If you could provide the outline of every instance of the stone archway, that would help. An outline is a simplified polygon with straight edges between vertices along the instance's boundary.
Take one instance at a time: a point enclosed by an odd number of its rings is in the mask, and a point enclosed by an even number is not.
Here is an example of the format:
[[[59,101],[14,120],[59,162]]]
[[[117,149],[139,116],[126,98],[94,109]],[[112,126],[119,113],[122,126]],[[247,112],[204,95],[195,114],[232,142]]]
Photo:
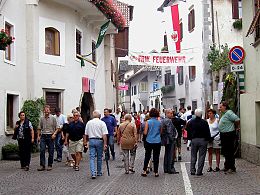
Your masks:
[[[91,93],[87,92],[84,92],[81,103],[81,116],[83,120],[83,121],[85,124],[93,117],[92,114],[94,110],[94,101]]]

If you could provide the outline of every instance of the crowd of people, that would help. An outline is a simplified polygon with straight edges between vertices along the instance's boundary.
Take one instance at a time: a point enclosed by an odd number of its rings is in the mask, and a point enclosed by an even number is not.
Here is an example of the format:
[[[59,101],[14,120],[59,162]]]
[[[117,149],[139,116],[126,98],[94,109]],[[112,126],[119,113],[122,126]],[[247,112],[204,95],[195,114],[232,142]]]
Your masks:
[[[119,109],[113,114],[111,109],[105,108],[103,115],[99,110],[95,110],[92,114],[93,118],[85,124],[81,117],[79,108],[71,110],[73,111],[65,117],[59,108],[55,108],[55,115],[51,115],[50,106],[44,105],[44,114],[40,119],[37,134],[34,132],[32,124],[22,110],[19,114],[20,120],[16,122],[14,137],[12,138],[18,140],[21,168],[27,171],[29,170],[31,155],[31,146],[34,142],[36,137],[40,147],[40,167],[36,170],[41,171],[52,171],[53,161],[62,162],[63,155],[66,159],[66,165],[73,167],[75,171],[79,171],[82,158],[82,152],[89,152],[89,163],[91,178],[94,179],[98,176],[102,176],[102,160],[116,160],[116,155],[114,144],[117,143],[120,147],[120,153],[123,157],[125,174],[135,173],[135,160],[138,144],[143,143],[145,152],[144,153],[143,171],[140,176],[146,177],[152,169],[155,177],[159,177],[159,159],[161,151],[161,147],[165,147],[164,152],[163,167],[164,173],[173,174],[179,173],[175,168],[175,162],[182,160],[181,152],[182,136],[187,144],[187,150],[191,150],[190,174],[199,176],[203,175],[203,169],[207,150],[209,165],[207,172],[216,172],[220,171],[220,151],[222,150],[225,160],[223,172],[230,173],[236,172],[234,152],[234,143],[236,136],[236,131],[239,130],[239,117],[231,110],[226,102],[221,102],[219,109],[221,113],[221,117],[218,116],[215,110],[211,109],[207,110],[207,119],[203,119],[203,112],[200,108],[193,111],[189,105],[186,112],[182,107],[177,114],[174,109],[165,109],[162,114],[155,108],[137,113],[127,113]],[[212,161],[213,151],[215,151],[216,157],[216,168],[213,170]],[[46,164],[46,148],[48,152],[48,159]],[[56,149],[56,158],[53,157]],[[198,156],[198,166],[196,166]]]

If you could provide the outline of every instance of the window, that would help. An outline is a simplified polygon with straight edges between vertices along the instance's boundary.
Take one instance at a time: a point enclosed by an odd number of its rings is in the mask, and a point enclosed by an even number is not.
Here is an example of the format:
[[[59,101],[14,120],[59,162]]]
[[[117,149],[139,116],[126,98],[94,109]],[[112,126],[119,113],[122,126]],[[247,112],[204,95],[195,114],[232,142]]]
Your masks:
[[[195,13],[194,9],[191,9],[188,15],[188,31],[191,32],[194,30],[195,26]]]
[[[178,84],[181,85],[183,84],[184,80],[183,66],[179,66],[178,69]]]
[[[82,55],[81,54],[81,46],[82,34],[77,28],[76,33],[76,54]],[[77,58],[79,57],[77,56],[76,56]]]
[[[14,57],[14,47],[12,43],[10,46],[9,44],[6,48],[5,53],[5,59],[9,61],[13,61]],[[10,36],[14,36],[14,26],[7,22],[5,22],[5,29],[6,33]]]
[[[165,86],[175,86],[175,75],[171,75],[171,73],[170,72],[166,72],[165,77]]]
[[[183,37],[183,25],[182,20],[179,25],[180,25],[180,41],[182,41]]]
[[[258,15],[258,17],[255,28],[255,40],[256,42],[259,38],[260,40],[260,18]],[[255,13],[260,12],[259,10],[260,8],[260,0],[255,0]]]
[[[134,95],[138,94],[137,93],[137,87],[135,85],[133,89]]]
[[[95,62],[96,62],[96,45],[95,41],[92,41],[92,61]]]
[[[111,80],[113,83],[114,79],[114,65],[112,59],[111,61]]]
[[[50,27],[49,28],[45,28],[45,54],[51,55],[60,56],[60,33],[57,29]]]
[[[15,121],[17,120],[19,109],[19,95],[11,94],[7,94],[6,101],[6,134],[13,134],[14,127],[15,125]]]
[[[193,100],[192,103],[192,110],[194,110],[194,112],[197,108],[197,100]]]
[[[242,0],[232,0],[232,18],[234,19],[238,19],[242,18]]]
[[[140,87],[139,90],[141,92],[147,92],[148,90],[148,83],[146,82],[140,82],[139,87]]]
[[[196,66],[189,66],[189,77],[190,81],[191,81],[195,80],[196,76]]]

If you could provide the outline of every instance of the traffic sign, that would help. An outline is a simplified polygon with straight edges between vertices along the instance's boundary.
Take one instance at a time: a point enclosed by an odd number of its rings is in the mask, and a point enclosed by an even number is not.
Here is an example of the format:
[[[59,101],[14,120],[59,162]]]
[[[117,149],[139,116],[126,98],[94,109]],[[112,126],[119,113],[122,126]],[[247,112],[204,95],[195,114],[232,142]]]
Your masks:
[[[231,65],[231,72],[239,72],[244,71],[244,65],[243,64],[239,64],[237,65]]]
[[[232,63],[237,64],[241,64],[243,61],[245,57],[245,52],[243,48],[239,46],[234,46],[234,47],[230,49],[229,54],[229,59]]]

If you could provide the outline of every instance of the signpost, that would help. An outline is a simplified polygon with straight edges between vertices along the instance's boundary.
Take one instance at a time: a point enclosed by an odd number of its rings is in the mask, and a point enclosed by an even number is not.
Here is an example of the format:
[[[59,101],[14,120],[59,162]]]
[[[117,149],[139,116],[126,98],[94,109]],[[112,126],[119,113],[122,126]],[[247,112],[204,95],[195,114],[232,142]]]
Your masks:
[[[244,71],[244,65],[243,64],[239,64],[237,65],[231,65],[231,72],[240,72]]]

